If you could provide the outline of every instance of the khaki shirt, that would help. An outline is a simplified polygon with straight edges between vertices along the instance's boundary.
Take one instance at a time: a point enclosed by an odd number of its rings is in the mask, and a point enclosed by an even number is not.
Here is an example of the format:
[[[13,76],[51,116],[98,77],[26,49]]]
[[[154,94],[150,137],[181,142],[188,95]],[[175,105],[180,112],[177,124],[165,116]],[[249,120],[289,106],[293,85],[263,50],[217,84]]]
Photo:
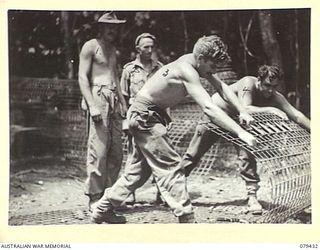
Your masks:
[[[130,62],[125,65],[124,65],[120,83],[121,88],[123,95],[129,97],[129,104],[133,104],[132,103],[135,97],[138,92],[144,85],[147,80],[159,69],[164,65],[161,62],[152,60],[152,69],[150,73],[147,73],[143,67],[139,59],[135,60]]]

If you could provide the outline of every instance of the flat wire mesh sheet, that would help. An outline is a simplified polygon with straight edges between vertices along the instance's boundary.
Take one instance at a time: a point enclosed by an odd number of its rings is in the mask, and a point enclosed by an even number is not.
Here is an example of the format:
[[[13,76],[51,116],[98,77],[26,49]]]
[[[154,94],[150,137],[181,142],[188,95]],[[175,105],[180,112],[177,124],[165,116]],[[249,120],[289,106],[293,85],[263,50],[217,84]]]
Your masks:
[[[253,125],[242,127],[257,138],[257,145],[253,147],[250,146],[228,132],[211,123],[206,124],[210,130],[230,142],[245,149],[255,156],[258,166],[267,171],[271,194],[272,201],[269,206],[268,211],[264,216],[263,220],[269,222],[274,222],[276,223],[283,222],[292,215],[311,205],[311,167],[310,154],[311,150],[310,143],[310,133],[292,121],[284,120],[275,115],[266,113],[253,114],[256,121]]]

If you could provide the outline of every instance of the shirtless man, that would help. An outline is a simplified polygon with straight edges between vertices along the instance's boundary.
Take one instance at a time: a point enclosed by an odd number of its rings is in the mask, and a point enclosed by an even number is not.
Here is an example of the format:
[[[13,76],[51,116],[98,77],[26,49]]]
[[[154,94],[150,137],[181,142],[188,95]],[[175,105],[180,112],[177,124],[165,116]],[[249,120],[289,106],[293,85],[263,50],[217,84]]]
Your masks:
[[[79,73],[79,83],[81,92],[85,100],[86,107],[90,116],[90,124],[87,154],[87,174],[85,194],[89,196],[89,210],[92,209],[93,204],[101,198],[105,189],[113,185],[118,177],[122,162],[122,115],[124,115],[127,109],[125,100],[120,90],[116,66],[116,49],[113,43],[116,37],[119,24],[124,23],[126,20],[119,20],[112,11],[101,16],[98,20],[100,34],[99,38],[87,41],[83,46],[80,54]]]
[[[246,109],[249,113],[266,112],[275,114],[285,119],[290,119],[296,122],[308,130],[310,130],[310,120],[292,106],[283,95],[275,90],[277,86],[277,79],[281,78],[282,73],[277,66],[270,66],[264,65],[259,68],[258,73],[258,77],[248,76],[244,77],[229,87],[237,96],[240,102]],[[208,130],[204,123],[207,121],[200,121],[197,126],[194,135],[184,156],[181,164],[185,171],[188,177],[190,172],[196,167],[201,158],[219,138],[219,136]],[[256,161],[253,156],[243,149],[236,147],[239,155],[239,161],[240,175],[246,184],[248,199],[248,211],[257,215],[262,213],[262,207],[257,198],[257,192],[259,188],[258,184],[260,180],[257,171]],[[236,114],[236,110],[221,98],[217,92],[211,98],[214,104],[215,104],[229,114]],[[209,120],[205,116],[205,120]]]
[[[244,141],[250,145],[254,145],[256,141],[254,136],[244,130],[224,112],[212,102],[209,95],[201,85],[200,77],[204,77],[218,89],[220,94],[238,110],[242,121],[250,123],[253,119],[243,108],[234,94],[229,87],[213,75],[216,71],[216,64],[225,62],[229,58],[226,50],[226,46],[218,36],[201,37],[195,45],[192,53],[184,55],[158,70],[146,83],[139,92],[129,110],[127,116],[129,123],[129,129],[133,136],[133,153],[123,175],[118,180],[112,187],[106,190],[92,214],[92,221],[96,223],[109,222],[114,208],[120,206],[132,192],[144,184],[152,173],[163,198],[178,218],[180,223],[194,223],[195,219],[193,210],[187,190],[184,169],[180,166],[181,159],[169,141],[166,126],[171,121],[164,109],[173,107],[180,102],[189,94],[200,106],[213,122],[237,135]]]

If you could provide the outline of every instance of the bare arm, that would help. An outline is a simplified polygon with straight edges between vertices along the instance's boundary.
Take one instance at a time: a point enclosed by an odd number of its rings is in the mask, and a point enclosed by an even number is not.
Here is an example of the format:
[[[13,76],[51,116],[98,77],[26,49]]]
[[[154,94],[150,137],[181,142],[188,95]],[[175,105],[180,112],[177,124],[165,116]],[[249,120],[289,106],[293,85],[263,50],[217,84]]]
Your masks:
[[[80,53],[79,60],[79,64],[78,79],[81,92],[85,99],[89,107],[93,106],[95,105],[93,97],[91,92],[90,85],[89,76],[91,72],[92,60],[92,52],[94,48],[93,47],[92,43],[88,42],[84,44]]]
[[[233,92],[229,86],[218,78],[216,75],[210,75],[212,74],[208,75],[207,80],[215,87],[222,98],[227,102],[236,108],[239,113],[244,112],[245,112],[245,109],[244,108],[238,100],[236,95]]]
[[[89,42],[85,43],[80,53],[79,64],[78,80],[79,82],[80,90],[87,103],[90,115],[92,118],[94,122],[98,122],[102,121],[101,113],[94,101],[94,99],[91,91],[90,84],[89,76],[91,72],[93,51],[94,51],[94,45],[93,43],[89,41]]]
[[[282,110],[287,114],[289,118],[297,123],[302,126],[309,131],[310,131],[310,121],[303,113],[299,111],[294,107],[290,104],[284,96],[278,92],[276,92],[275,95],[275,104],[278,108]]]
[[[286,114],[282,111],[274,107],[270,107],[270,106],[266,107],[262,107],[254,106],[253,103],[253,95],[255,94],[256,88],[256,84],[257,78],[253,77],[244,77],[241,81],[238,87],[238,98],[240,102],[245,108],[249,114],[256,113],[260,113],[264,112],[271,113],[275,114],[284,119],[288,119]]]
[[[255,120],[248,114],[248,113],[244,107],[230,87],[225,83],[222,81],[215,75],[208,74],[207,79],[217,90],[219,94],[223,99],[234,107],[236,108],[236,109],[239,113],[240,122],[242,123],[243,121],[249,124]]]
[[[188,93],[200,106],[204,113],[209,117],[212,122],[221,127],[235,134],[250,145],[254,145],[256,142],[254,137],[243,129],[232,119],[221,109],[212,102],[209,95],[202,86],[199,79],[199,75],[195,71],[193,68],[191,69],[184,67],[184,75],[186,76],[183,82]]]

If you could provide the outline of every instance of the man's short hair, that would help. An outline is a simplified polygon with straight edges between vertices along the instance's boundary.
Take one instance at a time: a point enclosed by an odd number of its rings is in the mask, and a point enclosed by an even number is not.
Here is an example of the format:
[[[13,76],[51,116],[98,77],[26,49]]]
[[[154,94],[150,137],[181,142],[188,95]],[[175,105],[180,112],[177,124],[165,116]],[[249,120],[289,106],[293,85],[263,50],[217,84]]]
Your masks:
[[[135,41],[135,45],[138,46],[140,42],[141,39],[145,38],[149,38],[153,40],[155,43],[156,41],[156,37],[153,35],[149,33],[143,33],[138,36],[137,37]]]
[[[211,35],[209,36],[204,36],[199,39],[198,40],[195,44],[193,50],[193,54],[197,56],[201,54],[207,59],[213,60],[217,63],[222,64],[228,63],[230,60],[230,58],[227,52],[227,47],[226,45],[219,36],[215,35]]]
[[[258,72],[258,76],[257,76],[260,81],[261,81],[267,78],[268,77],[270,81],[270,82],[276,79],[281,79],[283,76],[283,72],[280,68],[279,66],[275,65],[263,65],[259,67]]]

